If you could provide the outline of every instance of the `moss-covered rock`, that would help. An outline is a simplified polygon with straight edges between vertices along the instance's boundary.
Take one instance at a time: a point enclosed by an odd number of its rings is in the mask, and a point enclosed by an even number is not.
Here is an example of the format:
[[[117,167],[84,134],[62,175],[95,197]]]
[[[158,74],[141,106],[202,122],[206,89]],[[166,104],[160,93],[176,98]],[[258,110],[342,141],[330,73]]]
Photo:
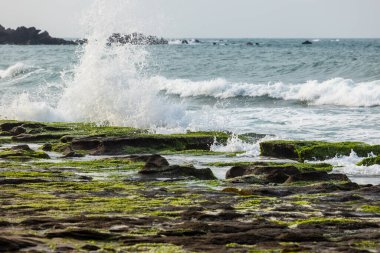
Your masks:
[[[302,162],[306,160],[323,160],[335,157],[336,156],[348,156],[352,151],[356,152],[360,156],[368,156],[369,153],[380,154],[380,145],[370,145],[365,143],[359,142],[339,142],[335,143],[331,142],[311,141],[293,141],[278,140],[274,141],[268,141],[260,143],[261,155],[265,156],[290,159],[297,160]]]
[[[20,146],[15,146],[11,148],[7,148],[0,151],[0,158],[4,159],[17,160],[22,160],[41,159],[50,159],[49,155],[44,152],[36,151],[33,150],[28,147],[30,146],[24,145],[18,145]]]
[[[380,165],[380,156],[376,156],[378,157],[372,157],[363,159],[363,160],[356,165],[360,166],[365,166]]]

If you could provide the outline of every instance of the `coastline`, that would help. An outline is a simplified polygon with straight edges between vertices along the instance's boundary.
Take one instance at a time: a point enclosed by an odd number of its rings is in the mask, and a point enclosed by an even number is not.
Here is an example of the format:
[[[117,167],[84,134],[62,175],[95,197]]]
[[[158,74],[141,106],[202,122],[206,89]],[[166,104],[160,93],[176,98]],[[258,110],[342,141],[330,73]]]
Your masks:
[[[53,123],[1,121],[0,182],[2,200],[0,226],[0,248],[6,251],[31,250],[61,252],[65,251],[178,252],[289,252],[309,251],[330,252],[369,252],[379,250],[380,202],[378,185],[359,185],[350,181],[345,175],[333,172],[333,166],[322,162],[304,162],[316,158],[323,160],[340,155],[347,155],[353,150],[363,157],[370,153],[380,155],[380,146],[361,143],[338,143],[307,141],[267,141],[261,143],[262,160],[258,162],[237,162],[232,159],[237,153],[209,151],[215,141],[226,144],[230,136],[227,132],[202,132],[168,135],[154,134],[142,129],[122,127],[99,126],[82,123]],[[191,157],[192,161],[198,156],[214,157],[215,162],[204,164],[212,169],[201,168],[196,164],[172,164],[169,156]],[[217,179],[212,171],[228,167],[227,179]],[[379,158],[368,158],[361,162],[367,166],[378,163]],[[243,141],[255,141],[263,137],[259,135],[243,136]],[[224,162],[217,162],[222,156]]]

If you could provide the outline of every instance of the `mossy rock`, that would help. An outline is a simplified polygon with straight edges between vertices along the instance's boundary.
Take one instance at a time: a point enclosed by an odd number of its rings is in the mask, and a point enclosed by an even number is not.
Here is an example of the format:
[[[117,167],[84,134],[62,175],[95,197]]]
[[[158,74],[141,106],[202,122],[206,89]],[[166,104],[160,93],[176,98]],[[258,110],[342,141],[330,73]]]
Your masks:
[[[363,160],[356,165],[360,166],[367,166],[380,165],[380,156],[376,156],[378,157],[372,157],[363,159]]]
[[[360,156],[368,156],[369,153],[380,154],[380,145],[370,145],[365,143],[359,142],[338,142],[334,143],[332,142],[310,141],[295,141],[277,140],[275,141],[268,141],[260,143],[261,156],[265,156],[297,160],[303,162],[306,160],[323,160],[332,158],[336,156],[348,156],[352,151],[356,152]]]
[[[17,160],[24,161],[22,160],[42,159],[50,159],[49,155],[44,152],[31,150],[27,145],[26,147],[28,148],[16,148],[18,147],[4,149],[0,151],[0,158],[4,159],[13,160]]]
[[[290,163],[268,162],[213,162],[207,164],[208,166],[223,167],[235,166],[248,167],[258,166],[263,167],[273,167],[286,168],[290,166],[292,166],[296,168],[302,172],[323,171],[330,172],[333,170],[333,166],[331,164],[325,163]]]

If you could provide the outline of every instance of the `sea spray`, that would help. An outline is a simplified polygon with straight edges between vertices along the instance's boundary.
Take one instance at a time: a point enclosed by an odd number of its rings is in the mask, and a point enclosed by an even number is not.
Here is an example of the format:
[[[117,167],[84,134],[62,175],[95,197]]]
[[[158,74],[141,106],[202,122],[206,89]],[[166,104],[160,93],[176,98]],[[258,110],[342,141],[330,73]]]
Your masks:
[[[66,81],[57,103],[53,105],[45,101],[40,101],[26,92],[15,99],[7,106],[3,106],[2,111],[8,118],[25,120],[60,121],[80,121],[104,123],[115,125],[139,127],[177,127],[186,125],[185,112],[181,106],[168,103],[164,98],[158,96],[159,89],[151,82],[147,82],[148,78],[144,73],[149,53],[144,46],[112,44],[107,43],[110,35],[115,32],[126,34],[145,31],[141,21],[141,17],[136,16],[137,9],[141,7],[138,0],[123,1],[119,0],[96,0],[86,14],[83,23],[88,41],[81,52],[79,63],[75,68],[72,80]]]

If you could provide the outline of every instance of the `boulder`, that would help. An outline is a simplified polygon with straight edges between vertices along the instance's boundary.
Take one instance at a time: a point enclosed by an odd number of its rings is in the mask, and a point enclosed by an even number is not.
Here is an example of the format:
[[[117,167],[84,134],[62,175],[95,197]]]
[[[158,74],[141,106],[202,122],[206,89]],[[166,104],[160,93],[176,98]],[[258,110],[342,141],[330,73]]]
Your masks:
[[[52,144],[48,143],[45,144],[40,148],[44,151],[49,151],[47,152],[52,151],[53,147]]]
[[[323,171],[312,171],[314,172],[309,172],[292,175],[286,180],[286,183],[290,183],[302,181],[350,181],[346,175],[342,174],[328,174],[327,172]]]
[[[11,149],[15,151],[32,151],[28,145],[16,145],[18,146],[13,146]]]
[[[228,172],[227,170],[226,179],[245,176],[250,175],[254,175],[265,182],[270,183],[283,183],[288,180],[289,176],[298,174],[300,172],[296,167],[292,166],[285,166],[281,167],[271,166],[237,166],[231,168]]]
[[[313,44],[311,41],[307,40],[302,43],[304,45],[309,45]]]
[[[180,43],[184,44],[188,44],[190,43],[186,40],[182,40],[182,42]]]
[[[3,131],[9,132],[14,128],[22,125],[24,123],[20,122],[6,122],[8,123],[4,123],[0,125],[0,129]]]
[[[12,128],[10,132],[11,134],[15,136],[26,133],[27,131],[24,127],[20,126],[18,126],[13,128]]]
[[[158,178],[179,179],[194,178],[202,180],[212,180],[216,179],[212,172],[209,168],[205,169],[197,169],[192,166],[184,166],[174,165],[170,166],[167,160],[163,157],[159,155],[152,155],[147,161],[143,169],[139,171],[139,175],[140,175],[142,179],[160,179]]]
[[[150,156],[146,162],[146,163],[144,167],[144,171],[155,170],[158,168],[161,168],[169,166],[169,164],[167,160],[163,157],[159,155],[154,155]]]
[[[246,45],[248,46],[252,46],[255,45],[251,42],[247,42]]]

